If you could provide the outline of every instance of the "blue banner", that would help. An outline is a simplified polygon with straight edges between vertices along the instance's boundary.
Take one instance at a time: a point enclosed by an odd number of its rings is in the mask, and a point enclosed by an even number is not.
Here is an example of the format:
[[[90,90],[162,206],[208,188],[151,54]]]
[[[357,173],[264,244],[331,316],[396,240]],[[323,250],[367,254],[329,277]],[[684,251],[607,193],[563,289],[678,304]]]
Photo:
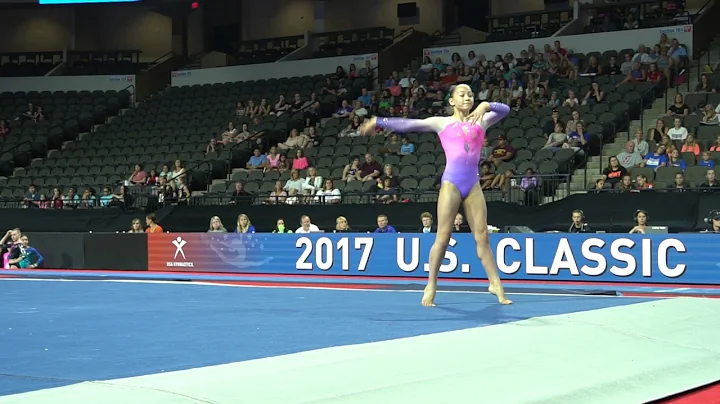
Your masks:
[[[266,234],[168,233],[148,235],[149,267],[151,271],[181,271],[227,273],[302,274],[421,277],[427,276],[429,251],[435,239],[434,234]],[[491,234],[491,246],[503,279],[534,280],[720,284],[720,267],[717,250],[720,239],[717,235],[661,235],[653,236],[610,234]],[[441,270],[441,277],[479,279],[485,279],[485,273],[477,255],[473,237],[469,234],[455,234],[451,240]]]

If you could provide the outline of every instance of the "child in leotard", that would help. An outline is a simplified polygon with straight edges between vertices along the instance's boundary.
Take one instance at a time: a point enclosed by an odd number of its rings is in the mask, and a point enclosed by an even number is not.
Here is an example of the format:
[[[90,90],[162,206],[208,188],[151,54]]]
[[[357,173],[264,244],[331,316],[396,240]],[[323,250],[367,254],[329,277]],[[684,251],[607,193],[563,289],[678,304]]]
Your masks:
[[[438,132],[446,157],[446,166],[438,199],[437,225],[436,240],[430,252],[429,264],[430,268],[428,284],[425,289],[422,301],[423,306],[434,306],[438,274],[451,237],[454,219],[462,203],[476,243],[477,253],[486,272],[490,286],[488,291],[496,296],[501,304],[508,304],[512,303],[505,295],[491,248],[487,228],[487,209],[485,199],[480,186],[478,169],[486,130],[506,116],[511,110],[506,104],[484,102],[471,112],[474,103],[472,89],[466,85],[459,85],[451,89],[449,102],[453,109],[453,115],[449,117],[433,117],[421,120],[398,118],[373,118],[366,121],[362,128],[362,134],[374,135],[376,127],[386,128],[398,133],[419,132]]]

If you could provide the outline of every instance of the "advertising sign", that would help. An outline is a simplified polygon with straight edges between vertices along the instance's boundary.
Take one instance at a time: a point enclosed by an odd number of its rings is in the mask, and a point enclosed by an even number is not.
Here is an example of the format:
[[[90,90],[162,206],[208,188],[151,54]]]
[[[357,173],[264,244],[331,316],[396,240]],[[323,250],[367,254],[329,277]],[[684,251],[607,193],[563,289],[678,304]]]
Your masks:
[[[431,234],[270,234],[266,233],[244,234],[183,233],[179,234],[149,234],[148,239],[148,262],[150,271],[180,271],[222,273],[303,274],[414,277],[426,277],[428,256],[435,237]],[[720,269],[714,247],[720,239],[713,235],[644,236],[640,235],[576,235],[542,234],[524,235],[492,234],[491,245],[500,271],[504,279],[577,281],[720,284]],[[452,278],[485,279],[484,271],[476,253],[473,237],[469,234],[457,234],[452,238],[441,269],[441,276]]]

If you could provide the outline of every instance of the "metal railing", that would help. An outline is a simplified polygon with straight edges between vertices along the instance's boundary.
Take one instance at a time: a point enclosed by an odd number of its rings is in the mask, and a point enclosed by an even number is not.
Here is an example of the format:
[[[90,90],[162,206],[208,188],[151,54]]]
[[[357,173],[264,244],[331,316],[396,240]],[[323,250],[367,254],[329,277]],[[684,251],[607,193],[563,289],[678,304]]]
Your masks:
[[[530,176],[522,175],[517,175],[505,179],[506,182],[504,194],[504,202],[524,205],[529,206],[534,206],[564,198],[570,194],[570,174],[535,174]],[[565,195],[558,195],[557,190],[565,191]]]

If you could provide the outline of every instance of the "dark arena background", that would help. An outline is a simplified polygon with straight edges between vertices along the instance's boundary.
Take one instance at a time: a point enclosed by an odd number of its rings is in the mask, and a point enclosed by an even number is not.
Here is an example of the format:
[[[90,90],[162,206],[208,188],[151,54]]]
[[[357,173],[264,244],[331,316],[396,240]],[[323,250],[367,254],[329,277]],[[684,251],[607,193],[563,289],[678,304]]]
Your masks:
[[[720,403],[720,328],[716,324],[720,303],[720,189],[715,166],[720,163],[720,45],[715,27],[720,8],[713,0],[624,1],[370,0],[355,3],[337,0],[140,0],[134,1],[0,0],[0,217],[4,266],[0,273],[0,404],[371,403],[505,402],[510,403]],[[420,305],[438,222],[438,197],[447,160],[436,133],[397,133],[381,128],[364,137],[360,125],[373,117],[425,118],[447,114],[452,85],[468,84],[477,102],[502,102],[512,107],[509,116],[487,129],[478,179],[487,203],[490,246],[511,305],[498,305],[477,254],[476,239],[461,206],[441,268],[435,308]]]

